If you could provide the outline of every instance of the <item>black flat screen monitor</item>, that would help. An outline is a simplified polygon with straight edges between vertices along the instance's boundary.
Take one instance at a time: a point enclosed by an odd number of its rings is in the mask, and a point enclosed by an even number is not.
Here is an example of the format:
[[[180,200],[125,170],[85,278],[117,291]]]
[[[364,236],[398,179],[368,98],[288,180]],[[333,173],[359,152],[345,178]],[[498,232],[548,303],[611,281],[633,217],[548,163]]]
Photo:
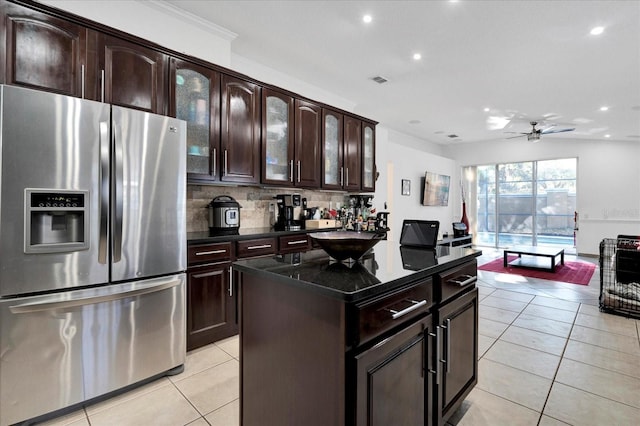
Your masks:
[[[400,239],[400,244],[404,246],[420,247],[425,248],[435,248],[437,244],[439,225],[439,221],[413,220],[404,220],[403,223]]]

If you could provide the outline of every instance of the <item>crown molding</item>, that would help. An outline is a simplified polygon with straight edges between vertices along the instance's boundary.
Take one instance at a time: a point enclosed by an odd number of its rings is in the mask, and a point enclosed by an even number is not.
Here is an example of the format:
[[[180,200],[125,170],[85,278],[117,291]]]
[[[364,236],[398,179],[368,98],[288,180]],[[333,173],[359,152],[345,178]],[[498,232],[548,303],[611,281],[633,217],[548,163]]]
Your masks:
[[[238,34],[204,19],[199,16],[181,9],[166,1],[154,0],[136,0],[138,3],[182,20],[183,21],[192,24],[205,31],[230,42],[237,38]]]

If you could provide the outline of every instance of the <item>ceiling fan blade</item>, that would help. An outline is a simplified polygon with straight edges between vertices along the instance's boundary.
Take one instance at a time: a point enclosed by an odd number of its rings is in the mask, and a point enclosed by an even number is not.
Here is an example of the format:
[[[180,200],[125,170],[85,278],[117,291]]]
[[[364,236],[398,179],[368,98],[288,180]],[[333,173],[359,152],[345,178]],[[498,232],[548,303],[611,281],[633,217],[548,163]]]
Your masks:
[[[503,139],[512,139],[526,136],[528,134],[526,133],[522,133],[522,134],[515,136],[507,137]],[[516,133],[514,132],[508,132],[511,133]]]
[[[541,132],[541,134],[547,134],[565,132],[574,131],[575,129],[576,128],[571,128],[559,129],[555,130],[552,128],[550,129],[546,129]]]

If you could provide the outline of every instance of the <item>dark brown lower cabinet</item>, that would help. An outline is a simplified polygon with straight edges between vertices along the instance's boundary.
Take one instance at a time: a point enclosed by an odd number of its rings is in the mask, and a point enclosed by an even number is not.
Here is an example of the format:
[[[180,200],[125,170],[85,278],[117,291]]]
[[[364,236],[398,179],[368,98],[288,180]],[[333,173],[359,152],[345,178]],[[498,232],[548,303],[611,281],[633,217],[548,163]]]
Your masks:
[[[432,368],[433,356],[432,339],[428,337],[433,333],[432,316],[429,315],[368,350],[355,357],[357,376],[356,425],[361,426],[416,425],[432,425],[433,373],[429,373]]]
[[[211,264],[200,266],[190,267],[188,273],[187,298],[187,351],[191,350],[238,333],[238,327],[236,311],[237,300],[236,295],[236,289],[231,278],[231,262],[225,262],[217,264]]]
[[[441,329],[442,341],[441,381],[437,395],[437,402],[438,424],[443,424],[452,415],[472,389],[477,384],[478,332],[478,289],[474,290],[446,304],[437,310],[438,325]]]
[[[284,283],[274,274],[258,274],[243,270],[239,279],[241,424],[248,426],[268,424],[319,426],[331,425],[364,426],[409,425],[443,425],[459,406],[477,382],[478,291],[470,284],[456,286],[457,292],[450,294],[439,287],[452,285],[448,276],[458,277],[461,272],[475,274],[475,261],[442,272],[439,278],[423,278],[390,293],[353,303],[318,295],[310,288]],[[442,303],[434,302],[434,295],[449,295]]]

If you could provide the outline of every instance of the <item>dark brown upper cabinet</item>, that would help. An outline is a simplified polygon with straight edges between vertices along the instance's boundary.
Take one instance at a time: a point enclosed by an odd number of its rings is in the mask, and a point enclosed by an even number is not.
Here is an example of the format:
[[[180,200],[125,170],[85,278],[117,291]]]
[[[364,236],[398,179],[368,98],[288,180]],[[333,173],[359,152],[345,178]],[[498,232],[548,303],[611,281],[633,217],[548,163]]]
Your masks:
[[[273,185],[290,186],[294,185],[294,98],[279,91],[268,88],[263,88],[262,93],[262,183]]]
[[[95,37],[95,51],[97,62],[97,67],[90,70],[98,74],[90,80],[99,83],[97,100],[113,104],[158,114],[166,114],[166,93],[168,89],[168,68],[166,55],[153,50],[113,36],[97,33]]]
[[[221,181],[225,182],[246,183],[260,184],[260,129],[261,87],[254,83],[226,75],[222,75],[221,136],[221,150],[222,168]]]
[[[375,187],[375,123],[305,100],[297,99],[285,90],[261,84],[212,64],[162,47],[134,36],[38,2],[0,0],[0,83],[20,86],[88,99],[184,119],[188,127],[187,157],[188,181],[196,183],[262,184],[266,185],[349,191],[373,191]]]
[[[263,87],[262,100],[262,183],[271,185],[316,188],[320,188],[321,134],[321,107],[311,102],[300,100],[276,90]]]
[[[362,191],[371,192],[375,192],[375,182],[377,177],[377,173],[375,161],[375,124],[364,121],[362,123]]]
[[[3,0],[0,4],[0,17],[3,23],[4,30],[0,30],[2,46],[0,72],[0,82],[77,97],[84,97],[84,85],[86,74],[87,29],[71,22],[53,17]]]
[[[344,115],[344,183],[343,188],[348,191],[361,191],[361,173],[362,151],[362,123],[360,119],[348,115]]]
[[[295,104],[295,139],[294,162],[295,174],[294,184],[298,186],[312,188],[319,188],[321,184],[321,166],[322,144],[321,136],[322,126],[322,110],[320,106],[310,102],[296,99]]]
[[[170,62],[169,115],[187,121],[187,177],[189,181],[219,181],[220,169],[220,74],[214,70],[182,60],[172,58]]]
[[[323,108],[322,113],[322,141],[321,186],[323,189],[342,190],[344,181],[343,152],[343,114],[327,108]]]

